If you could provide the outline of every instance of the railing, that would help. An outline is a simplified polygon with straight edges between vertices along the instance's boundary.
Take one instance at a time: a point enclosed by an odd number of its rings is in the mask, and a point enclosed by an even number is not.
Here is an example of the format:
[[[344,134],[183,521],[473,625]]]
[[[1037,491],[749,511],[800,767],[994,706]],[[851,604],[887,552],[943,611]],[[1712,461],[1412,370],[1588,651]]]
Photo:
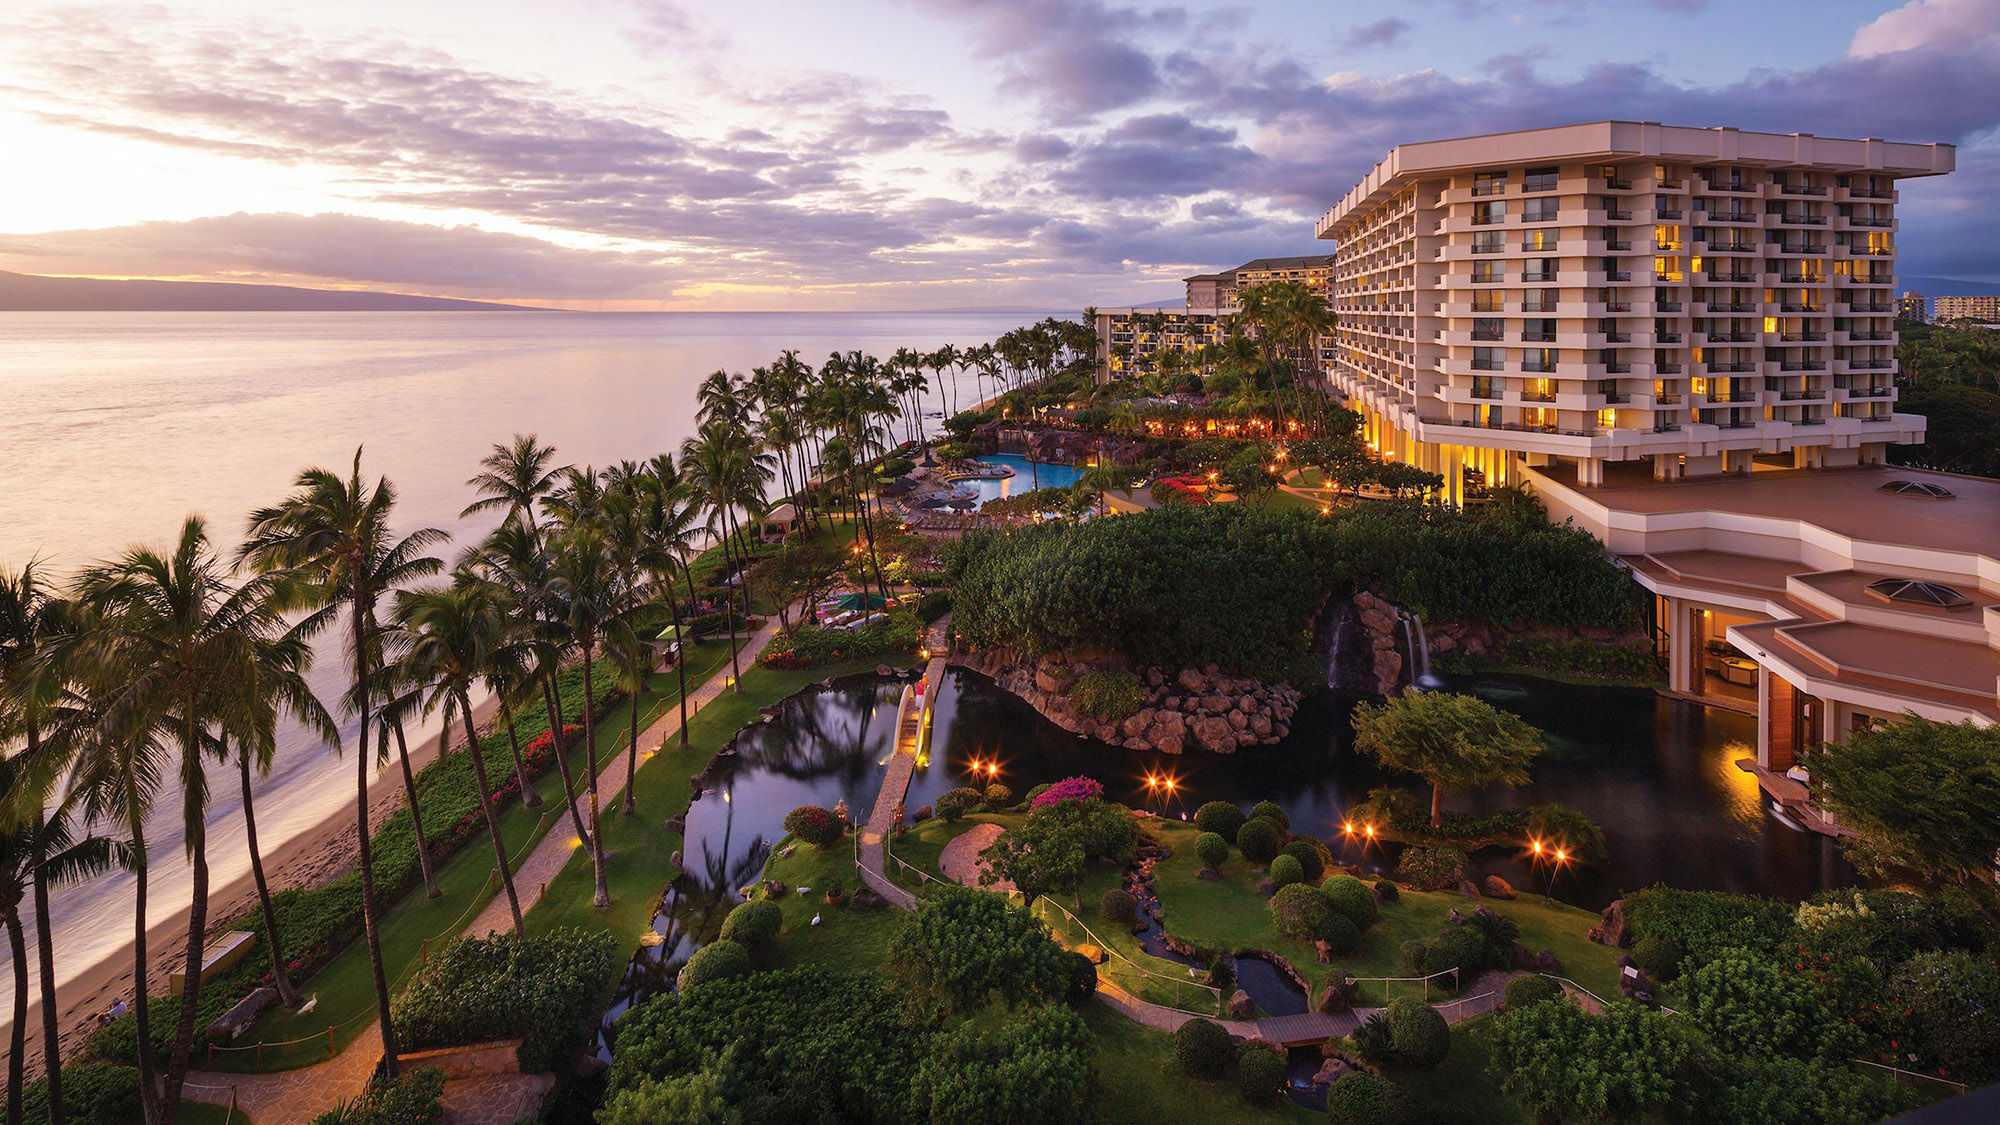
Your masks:
[[[1848,196],[1853,199],[1887,199],[1892,197],[1894,193],[1887,189],[1861,188],[1848,188]]]
[[[1079,933],[1108,957],[1099,970],[1111,969],[1108,975],[1112,982],[1148,1003],[1192,1015],[1213,1018],[1220,1010],[1222,997],[1219,989],[1194,979],[1195,967],[1185,966],[1187,976],[1168,974],[1152,970],[1125,956],[1057,901],[1045,895],[1036,900],[1036,912],[1065,946],[1072,947],[1083,942],[1076,940]],[[1171,1003],[1154,998],[1163,994],[1171,998]],[[1127,980],[1138,987],[1127,987]]]
[[[1760,221],[1760,217],[1754,213],[1731,211],[1733,212],[1705,212],[1707,221],[1712,222],[1743,223],[1755,223]]]
[[[1632,217],[1632,212],[1628,209],[1621,209],[1605,208],[1605,214],[1608,221],[1629,221]]]
[[[1678,301],[1655,301],[1655,312],[1673,312],[1677,313],[1683,310],[1684,306],[1682,302]]]
[[[1607,250],[1616,251],[1627,251],[1631,249],[1631,244],[1630,240],[1609,240],[1604,243]]]
[[[1931,1083],[1949,1088],[1957,1094],[1964,1094],[1968,1089],[1967,1085],[1936,1076],[1911,1071],[1864,1059],[1857,1058],[1852,1061],[1859,1064],[1890,1072],[1896,1076],[1896,1082],[1901,1087],[1906,1079]]]
[[[1829,190],[1824,185],[1794,185],[1782,183],[1777,185],[1779,195],[1825,196]]]
[[[1681,372],[1682,366],[1677,362],[1666,362],[1664,363],[1656,363],[1654,367],[1655,373],[1666,374],[1677,374]],[[1675,396],[1674,401],[1678,401],[1678,396]]]
[[[1631,271],[1605,271],[1604,275],[1604,279],[1611,282],[1623,282],[1631,280]]]
[[[1847,220],[1849,225],[1854,227],[1875,228],[1888,228],[1893,226],[1893,220],[1875,218],[1871,217],[1851,217]]]
[[[1714,181],[1702,180],[1703,184],[1707,190],[1737,193],[1757,193],[1759,189],[1757,185],[1745,183],[1738,181]]]
[[[1662,405],[1679,405],[1682,401],[1682,394],[1675,392],[1658,393],[1653,397],[1656,403]]]
[[[1372,994],[1363,991],[1365,986],[1380,985],[1383,1007],[1394,997],[1394,984],[1417,985],[1424,1000],[1428,1003],[1428,990],[1431,982],[1447,976],[1452,978],[1450,987],[1455,990],[1460,987],[1459,970],[1455,967],[1431,974],[1415,977],[1394,977],[1354,978],[1357,1006],[1379,1006],[1371,1004],[1359,1004],[1361,1000],[1374,998]],[[1442,1008],[1480,997],[1476,996],[1459,998],[1436,1006]]]
[[[1670,221],[1683,219],[1685,212],[1680,208],[1667,208],[1665,209],[1656,209],[1655,215],[1657,219]]]

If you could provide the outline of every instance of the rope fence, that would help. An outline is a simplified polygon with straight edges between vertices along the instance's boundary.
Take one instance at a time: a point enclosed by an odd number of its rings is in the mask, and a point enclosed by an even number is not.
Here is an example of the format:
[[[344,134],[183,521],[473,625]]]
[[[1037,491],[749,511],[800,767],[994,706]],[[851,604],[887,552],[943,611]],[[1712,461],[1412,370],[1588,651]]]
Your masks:
[[[1079,931],[1106,956],[1105,966],[1116,964],[1122,972],[1135,975],[1141,988],[1129,990],[1142,999],[1141,991],[1148,985],[1166,987],[1172,994],[1173,1002],[1159,1005],[1186,1014],[1209,1017],[1218,1012],[1222,999],[1219,988],[1194,978],[1196,967],[1186,965],[1186,976],[1157,972],[1127,957],[1059,902],[1043,895],[1036,904],[1045,913],[1051,909],[1064,920],[1060,925],[1050,918],[1043,917],[1065,946],[1073,947],[1078,944],[1070,927]],[[1203,1007],[1188,1007],[1190,1002]],[[1148,998],[1147,1003],[1159,1003]]]

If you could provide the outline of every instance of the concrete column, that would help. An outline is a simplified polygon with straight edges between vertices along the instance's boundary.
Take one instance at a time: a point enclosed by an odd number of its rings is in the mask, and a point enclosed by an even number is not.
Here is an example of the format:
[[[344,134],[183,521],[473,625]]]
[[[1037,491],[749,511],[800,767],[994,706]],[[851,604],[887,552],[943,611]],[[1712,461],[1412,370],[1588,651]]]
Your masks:
[[[1603,482],[1603,458],[1578,458],[1576,462],[1577,468],[1578,483],[1585,487],[1601,486]]]
[[[1694,641],[1695,610],[1685,599],[1668,598],[1669,657],[1669,689],[1677,692],[1692,693],[1697,691],[1699,684],[1693,682],[1691,671],[1694,661],[1693,645]]]
[[[1757,732],[1756,761],[1763,767],[1770,769],[1772,736],[1770,717],[1772,712],[1772,684],[1777,677],[1767,669],[1760,667],[1758,674],[1757,709]]]

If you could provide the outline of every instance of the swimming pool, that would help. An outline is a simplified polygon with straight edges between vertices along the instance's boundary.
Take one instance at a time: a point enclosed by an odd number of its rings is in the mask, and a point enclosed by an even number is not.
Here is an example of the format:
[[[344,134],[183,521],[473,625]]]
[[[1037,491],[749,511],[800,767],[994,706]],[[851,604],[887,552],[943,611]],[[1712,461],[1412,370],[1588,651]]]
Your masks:
[[[1066,487],[1076,482],[1082,470],[1075,466],[1042,462],[1032,462],[1020,456],[1008,454],[996,454],[977,459],[980,464],[1002,466],[1014,470],[1014,476],[1000,479],[968,479],[962,483],[978,491],[977,504],[982,505],[989,500],[1029,491],[1037,487]]]

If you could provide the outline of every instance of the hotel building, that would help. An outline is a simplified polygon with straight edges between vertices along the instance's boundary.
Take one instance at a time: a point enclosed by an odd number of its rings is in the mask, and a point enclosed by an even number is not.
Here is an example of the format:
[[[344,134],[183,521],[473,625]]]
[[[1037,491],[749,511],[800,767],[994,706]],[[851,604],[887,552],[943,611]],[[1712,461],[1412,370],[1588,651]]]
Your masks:
[[[2000,323],[2000,295],[1978,295],[1974,296],[1939,296],[1934,299],[1934,319],[1938,324],[1961,319],[1985,323]]]
[[[1921,324],[1929,322],[1928,301],[1923,293],[1912,290],[1906,290],[1897,299],[1897,320]]]
[[[1923,419],[1894,412],[1896,180],[1952,171],[1953,147],[1605,121],[1398,146],[1318,222],[1318,237],[1337,240],[1334,303],[1341,325],[1328,378],[1364,417],[1376,448],[1442,474],[1455,501],[1467,480],[1509,483],[1525,468],[1566,464],[1586,487],[1603,482],[1607,464],[1640,464],[1661,480],[1749,470],[1760,458],[1799,468],[1881,463],[1888,444],[1922,440]]]
[[[1299,281],[1331,301],[1333,293],[1334,254],[1254,259],[1231,270],[1185,278],[1185,308],[1096,308],[1099,379],[1117,378],[1130,364],[1141,363],[1162,350],[1190,351],[1229,337],[1229,318],[1237,313],[1237,295],[1243,290],[1271,281]]]
[[[1318,224],[1321,237],[1338,238],[1335,299],[1342,326],[1329,379],[1366,418],[1368,438],[1382,452],[1443,473],[1457,500],[1468,478],[1530,486],[1557,521],[1572,520],[1601,539],[1654,597],[1653,633],[1672,693],[1757,714],[1759,781],[1803,816],[1817,817],[1792,770],[1800,750],[1906,711],[1946,721],[2000,722],[2000,482],[1884,466],[1887,445],[1923,439],[1924,419],[1894,412],[1896,180],[1952,171],[1952,146],[1603,122],[1397,147]]]

